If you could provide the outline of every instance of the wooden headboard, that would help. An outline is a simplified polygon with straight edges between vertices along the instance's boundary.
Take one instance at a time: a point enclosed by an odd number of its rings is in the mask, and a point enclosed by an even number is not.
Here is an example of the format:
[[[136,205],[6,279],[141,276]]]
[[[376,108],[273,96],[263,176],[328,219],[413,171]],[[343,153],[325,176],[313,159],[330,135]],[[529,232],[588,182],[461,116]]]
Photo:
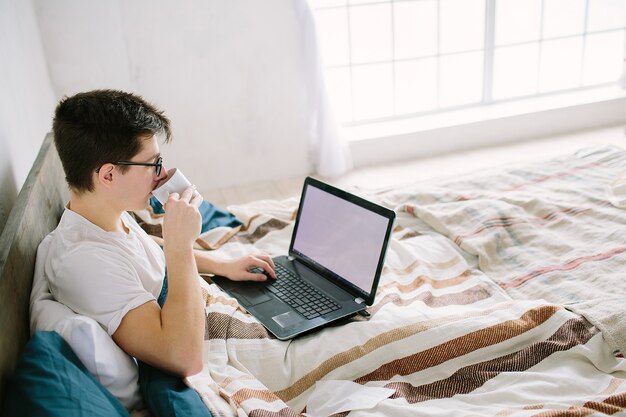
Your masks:
[[[19,356],[30,336],[29,325],[29,302],[37,248],[42,239],[56,227],[69,196],[61,163],[53,142],[53,137],[50,132],[44,139],[43,144],[11,211],[0,239],[0,410],[3,402],[7,386],[14,372]]]

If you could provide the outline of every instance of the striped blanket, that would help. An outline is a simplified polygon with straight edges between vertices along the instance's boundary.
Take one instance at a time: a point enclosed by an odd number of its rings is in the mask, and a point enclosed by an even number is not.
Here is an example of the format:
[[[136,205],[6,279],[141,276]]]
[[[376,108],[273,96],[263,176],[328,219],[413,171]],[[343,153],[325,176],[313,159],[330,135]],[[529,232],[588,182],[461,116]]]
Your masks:
[[[605,338],[614,351],[626,352],[626,217],[626,210],[613,207],[608,199],[607,183],[626,172],[626,151],[613,147],[585,149],[573,156],[479,175],[457,181],[440,182],[435,186],[401,191],[385,197],[397,210],[410,212],[456,244],[463,250],[476,257],[480,268],[514,299],[543,299],[560,304],[582,315],[602,330]]]
[[[571,157],[453,180],[420,184],[397,190],[360,193],[397,211],[397,217],[377,295],[369,319],[358,316],[291,341],[278,341],[229,297],[212,284],[203,281],[207,319],[203,371],[186,382],[197,391],[215,416],[427,416],[626,415],[626,360],[616,354],[624,320],[610,321],[624,314],[624,287],[621,281],[625,255],[619,248],[626,246],[626,214],[605,203],[603,184],[626,168],[626,153],[613,147],[581,152]],[[273,255],[284,254],[289,246],[297,200],[257,202],[229,208],[244,222],[245,228],[216,251],[215,256],[232,257],[262,250]],[[219,240],[220,229],[207,238]]]

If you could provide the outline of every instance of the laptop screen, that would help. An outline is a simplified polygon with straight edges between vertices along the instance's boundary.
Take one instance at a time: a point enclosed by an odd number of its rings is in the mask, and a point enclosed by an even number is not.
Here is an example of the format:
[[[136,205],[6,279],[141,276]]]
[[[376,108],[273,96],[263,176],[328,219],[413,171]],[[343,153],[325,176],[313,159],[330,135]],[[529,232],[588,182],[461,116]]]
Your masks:
[[[297,223],[292,242],[293,253],[332,273],[336,277],[368,298],[379,276],[394,215],[392,211],[332,187],[318,188],[307,181],[303,191]]]

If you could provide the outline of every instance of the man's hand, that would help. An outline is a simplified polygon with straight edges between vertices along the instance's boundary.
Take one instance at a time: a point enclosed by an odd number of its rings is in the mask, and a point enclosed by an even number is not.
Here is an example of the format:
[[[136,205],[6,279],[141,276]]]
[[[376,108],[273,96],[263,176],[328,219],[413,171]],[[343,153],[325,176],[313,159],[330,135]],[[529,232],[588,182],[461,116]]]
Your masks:
[[[164,243],[168,248],[175,249],[190,249],[201,232],[202,219],[198,210],[203,198],[199,195],[193,197],[194,191],[194,187],[188,187],[180,196],[176,193],[171,193],[165,206],[165,214],[162,228],[162,232]]]
[[[255,267],[263,269],[268,275],[274,279],[276,279],[275,266],[270,256],[265,254],[259,254],[255,255],[248,255],[237,260],[231,261],[225,261],[222,266],[222,270],[220,274],[225,276],[234,281],[242,281],[246,280],[251,281],[265,281],[267,278],[266,274],[249,272],[251,271],[249,270]]]

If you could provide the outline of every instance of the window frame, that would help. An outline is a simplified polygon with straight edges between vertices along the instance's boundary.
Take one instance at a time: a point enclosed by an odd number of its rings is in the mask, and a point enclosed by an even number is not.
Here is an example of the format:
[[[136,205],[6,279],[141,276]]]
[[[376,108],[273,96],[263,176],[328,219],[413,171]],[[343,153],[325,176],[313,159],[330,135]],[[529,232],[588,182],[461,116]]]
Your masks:
[[[626,22],[620,27],[602,30],[590,31],[588,25],[590,0],[585,0],[584,27],[582,32],[570,35],[545,38],[543,28],[546,11],[545,0],[539,0],[541,4],[541,23],[539,39],[503,45],[496,45],[495,33],[496,29],[496,0],[484,0],[484,40],[482,49],[467,50],[461,52],[441,53],[441,2],[446,0],[435,0],[437,9],[437,43],[436,54],[407,59],[403,58],[397,60],[395,50],[395,3],[412,2],[417,0],[375,0],[362,3],[351,4],[349,0],[345,0],[343,4],[317,7],[312,7],[313,11],[333,9],[345,9],[348,41],[348,55],[347,64],[325,66],[325,70],[340,69],[347,69],[350,83],[349,93],[350,120],[338,120],[343,127],[358,126],[378,122],[385,122],[438,114],[450,111],[454,111],[535,98],[541,98],[557,94],[576,92],[609,86],[613,82],[607,82],[588,85],[584,84],[582,72],[585,63],[586,41],[587,35],[621,31],[626,45]],[[539,80],[534,94],[518,95],[512,97],[493,99],[495,54],[497,48],[528,44],[538,44],[539,51],[538,64],[541,65],[541,49],[544,41],[582,37],[582,54],[578,87],[559,89],[547,92],[539,91]],[[350,13],[351,8],[372,6],[379,4],[389,5],[391,10],[391,37],[392,41],[391,60],[362,63],[354,63],[352,59],[352,39]],[[483,54],[482,81],[482,93],[480,101],[461,105],[441,106],[441,57],[479,51]],[[436,58],[437,75],[436,100],[435,108],[424,111],[397,113],[396,74],[396,62],[413,61]],[[391,92],[392,98],[392,115],[359,119],[355,119],[355,94],[353,69],[357,67],[378,64],[391,64],[392,70]],[[540,68],[536,77],[540,79]]]

